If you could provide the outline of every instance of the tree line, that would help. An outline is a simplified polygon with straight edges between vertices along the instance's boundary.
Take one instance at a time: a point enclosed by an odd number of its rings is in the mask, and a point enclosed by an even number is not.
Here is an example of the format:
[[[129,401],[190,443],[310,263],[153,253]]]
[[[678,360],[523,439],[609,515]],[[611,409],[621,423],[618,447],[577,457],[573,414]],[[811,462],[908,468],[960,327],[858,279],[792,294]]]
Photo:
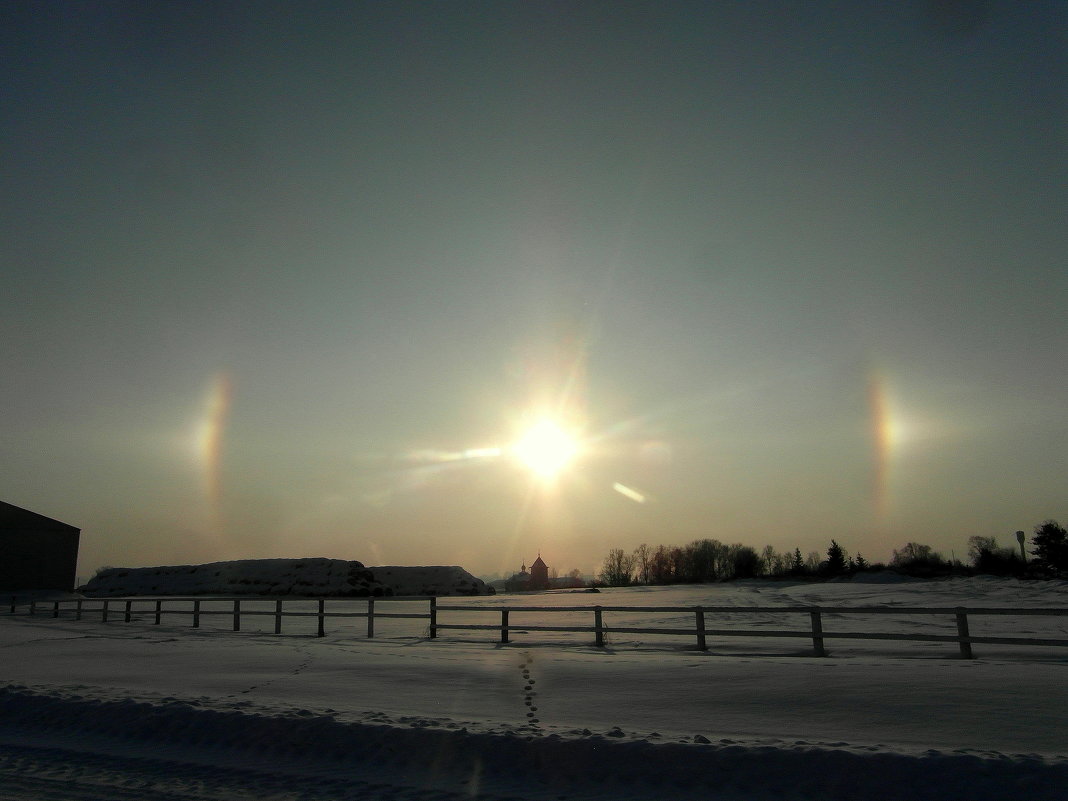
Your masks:
[[[858,552],[851,555],[833,538],[825,553],[813,550],[803,557],[799,547],[790,552],[779,552],[769,544],[760,551],[740,543],[726,544],[714,539],[700,539],[683,546],[642,544],[629,553],[620,548],[610,550],[597,577],[599,583],[607,586],[652,585],[683,583],[700,583],[758,577],[832,577],[860,572],[891,569],[911,575],[925,577],[982,573],[1037,578],[1068,575],[1068,531],[1052,518],[1034,527],[1029,556],[1011,546],[1001,547],[994,537],[972,536],[969,540],[969,564],[946,558],[928,545],[911,541],[895,551],[889,564],[871,563]]]

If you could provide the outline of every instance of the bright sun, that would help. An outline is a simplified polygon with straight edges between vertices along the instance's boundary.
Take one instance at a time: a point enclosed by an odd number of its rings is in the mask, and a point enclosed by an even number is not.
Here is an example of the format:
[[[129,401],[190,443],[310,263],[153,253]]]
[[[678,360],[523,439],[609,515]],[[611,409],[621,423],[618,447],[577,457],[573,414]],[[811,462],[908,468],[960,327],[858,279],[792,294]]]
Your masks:
[[[558,425],[550,420],[541,420],[526,431],[522,438],[513,447],[514,453],[526,465],[542,478],[553,478],[577,452],[577,442]]]

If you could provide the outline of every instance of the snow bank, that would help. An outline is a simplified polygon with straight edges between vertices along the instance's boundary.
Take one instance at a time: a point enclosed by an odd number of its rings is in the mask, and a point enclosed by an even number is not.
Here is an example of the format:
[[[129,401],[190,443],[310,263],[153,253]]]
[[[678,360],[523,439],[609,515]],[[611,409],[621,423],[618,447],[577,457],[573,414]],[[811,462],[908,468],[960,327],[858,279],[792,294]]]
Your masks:
[[[134,568],[109,568],[102,571],[80,589],[89,597],[144,595],[185,595],[204,594],[227,595],[378,596],[390,594],[389,589],[377,581],[361,562],[320,558],[242,560],[193,565]]]
[[[861,572],[848,576],[832,579],[832,581],[847,581],[859,584],[896,584],[920,581],[925,580],[920,578],[910,576],[896,572],[892,570],[884,570],[875,572]]]
[[[657,743],[645,738],[630,739],[617,726],[604,731],[575,731],[573,736],[483,733],[437,728],[428,720],[408,720],[406,726],[350,723],[300,708],[284,716],[202,708],[198,703],[165,698],[156,703],[129,700],[105,701],[36,693],[18,684],[0,688],[0,713],[4,730],[33,742],[49,735],[91,741],[102,751],[112,742],[146,752],[176,754],[194,763],[197,748],[211,755],[210,762],[258,763],[258,771],[271,773],[274,791],[300,787],[303,798],[365,798],[348,781],[370,767],[379,781],[438,790],[466,790],[471,796],[494,799],[520,792],[522,798],[573,797],[744,799],[966,799],[981,801],[1025,797],[1030,801],[1060,800],[1068,783],[1068,766],[1028,757],[987,759],[978,756],[930,751],[921,756],[796,745],[765,746],[697,737],[690,743]],[[336,788],[329,783],[340,774],[344,776]]]
[[[493,590],[487,587],[485,582],[457,566],[429,566],[415,567],[393,566],[376,566],[369,568],[376,580],[391,588],[395,595],[480,595],[493,594]]]

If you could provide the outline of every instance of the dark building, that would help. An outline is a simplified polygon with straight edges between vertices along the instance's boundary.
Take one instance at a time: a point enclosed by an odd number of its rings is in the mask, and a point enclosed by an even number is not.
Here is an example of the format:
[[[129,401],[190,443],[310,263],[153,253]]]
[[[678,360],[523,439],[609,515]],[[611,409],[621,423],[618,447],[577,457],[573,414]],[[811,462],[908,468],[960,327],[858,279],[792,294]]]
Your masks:
[[[512,575],[505,583],[505,589],[509,592],[514,592],[525,591],[529,589],[530,575],[524,563],[519,572]]]
[[[41,589],[74,590],[80,533],[79,528],[0,501],[0,590],[34,590]]]
[[[539,554],[537,558],[530,568],[530,576],[528,588],[532,590],[541,589],[547,589],[549,585],[548,567],[544,562]]]
[[[539,554],[536,560],[529,568],[524,564],[519,573],[514,574],[505,583],[505,589],[510,592],[548,589],[550,585],[547,566]]]

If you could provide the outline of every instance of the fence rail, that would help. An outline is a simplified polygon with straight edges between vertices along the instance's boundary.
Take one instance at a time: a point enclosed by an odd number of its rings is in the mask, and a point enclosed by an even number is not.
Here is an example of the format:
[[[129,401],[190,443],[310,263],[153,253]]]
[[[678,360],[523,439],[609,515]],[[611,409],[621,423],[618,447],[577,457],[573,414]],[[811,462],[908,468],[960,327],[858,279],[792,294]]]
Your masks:
[[[439,603],[437,598],[424,596],[390,597],[379,601],[428,603],[426,612],[388,612],[376,607],[376,598],[356,599],[285,599],[290,603],[316,604],[315,612],[284,608],[282,598],[212,596],[167,598],[145,597],[30,601],[29,614],[49,613],[55,619],[63,612],[72,612],[75,620],[82,620],[87,613],[99,613],[101,623],[110,623],[118,613],[127,624],[132,621],[134,613],[150,615],[158,626],[164,616],[190,616],[192,627],[199,628],[204,616],[232,616],[233,631],[241,631],[241,617],[274,617],[274,634],[281,634],[283,618],[317,618],[317,637],[325,636],[327,619],[366,618],[366,637],[374,638],[376,619],[427,619],[427,636],[434,640],[441,631],[497,631],[501,643],[508,643],[514,633],[547,632],[591,633],[596,646],[604,646],[606,635],[618,633],[691,637],[699,650],[708,650],[708,638],[810,638],[814,656],[826,656],[826,639],[875,640],[957,643],[961,658],[973,659],[973,644],[1068,647],[1068,639],[1032,637],[975,636],[970,633],[969,619],[982,616],[1027,616],[1068,617],[1068,608],[930,607],[863,606],[857,607],[794,606],[489,606]],[[953,634],[827,630],[825,623],[828,615],[952,616],[956,629]],[[747,614],[808,617],[808,627],[795,629],[709,628],[707,621],[710,616],[722,618]],[[692,616],[690,625],[633,626],[613,625],[605,622],[605,613],[648,614],[674,613]],[[518,624],[513,616],[533,614],[544,616],[558,613],[593,614],[592,625]],[[499,616],[499,623],[440,622],[442,613],[460,617],[469,613]],[[365,610],[327,611],[327,600],[337,603],[366,603]],[[248,604],[273,603],[273,609],[249,608]],[[223,607],[205,605],[229,604]]]

